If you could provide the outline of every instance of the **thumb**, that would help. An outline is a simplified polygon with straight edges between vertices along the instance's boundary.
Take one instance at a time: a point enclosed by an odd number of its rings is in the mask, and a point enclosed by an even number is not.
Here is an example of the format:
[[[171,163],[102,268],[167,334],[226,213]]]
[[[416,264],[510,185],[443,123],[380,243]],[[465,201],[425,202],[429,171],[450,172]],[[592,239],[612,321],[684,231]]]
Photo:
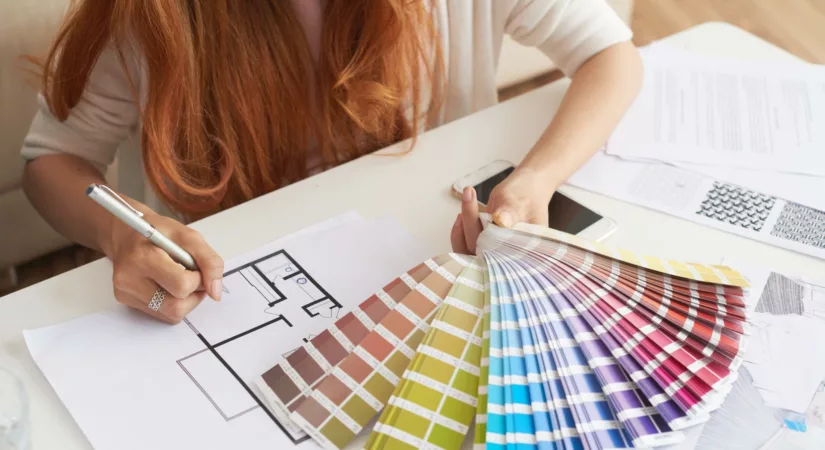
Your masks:
[[[519,208],[514,207],[514,205],[505,204],[496,208],[492,215],[493,221],[498,225],[505,228],[510,228],[520,222],[524,221],[524,217]]]
[[[509,228],[513,226],[515,222],[513,216],[508,209],[502,208],[493,213],[493,216],[492,216],[494,223],[505,228]]]

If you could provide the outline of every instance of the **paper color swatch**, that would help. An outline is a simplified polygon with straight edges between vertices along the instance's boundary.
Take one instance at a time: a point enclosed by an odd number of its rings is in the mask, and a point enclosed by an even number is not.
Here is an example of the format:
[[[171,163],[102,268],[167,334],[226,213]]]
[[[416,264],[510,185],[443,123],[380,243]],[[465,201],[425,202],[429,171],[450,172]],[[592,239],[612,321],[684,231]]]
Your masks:
[[[458,449],[471,436],[476,449],[637,448],[677,444],[685,438],[682,430],[708,420],[729,393],[739,370],[748,327],[744,300],[749,282],[733,268],[655,258],[589,241],[546,228],[520,224],[510,230],[497,227],[485,219],[485,228],[478,240],[478,256],[447,255],[429,261],[406,274],[402,288],[398,279],[325,332],[261,377],[293,424],[326,449],[342,449],[362,431],[369,431],[366,449]],[[362,331],[354,339],[349,328],[357,321]],[[370,314],[372,305],[383,299],[380,313]],[[279,381],[286,376],[293,385]]]
[[[256,386],[265,403],[282,425],[295,435],[304,433],[289,417],[298,405],[305,400],[317,383],[347,356],[376,325],[407,295],[430,274],[453,259],[445,255],[424,262],[389,283],[380,291],[370,297],[353,310],[336,321],[329,329],[314,337],[256,380]]]
[[[377,450],[387,448],[412,450],[434,446],[441,448],[457,448],[463,442],[476,413],[478,381],[482,342],[482,315],[484,304],[484,273],[481,267],[466,266],[461,273],[445,301],[440,308],[427,333],[375,426],[365,448]]]
[[[464,266],[460,259],[452,259],[424,279],[362,340],[348,356],[316,385],[309,397],[300,404],[291,415],[292,420],[316,441],[326,448],[341,448],[359,433],[368,422],[383,409],[429,328],[429,324]]]

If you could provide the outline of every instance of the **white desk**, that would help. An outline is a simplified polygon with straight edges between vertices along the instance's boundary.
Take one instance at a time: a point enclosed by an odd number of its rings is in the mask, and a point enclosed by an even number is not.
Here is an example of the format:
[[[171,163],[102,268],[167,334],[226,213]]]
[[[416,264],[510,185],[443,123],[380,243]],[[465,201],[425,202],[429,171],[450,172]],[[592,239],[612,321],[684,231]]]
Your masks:
[[[550,120],[569,84],[565,79],[474,115],[426,133],[411,154],[400,158],[368,156],[204,220],[194,225],[226,259],[262,245],[288,233],[351,209],[367,217],[391,214],[434,252],[449,251],[449,230],[459,209],[459,202],[449,195],[449,187],[455,179],[497,158],[519,161]],[[23,378],[30,397],[34,447],[38,449],[88,449],[89,444],[29,356],[20,331],[57,323],[113,305],[110,262],[101,260],[0,299],[0,366],[8,367]],[[717,231],[655,212],[568,187],[567,192],[580,201],[615,219],[620,227],[608,242],[645,253],[663,255],[676,259],[717,262],[724,256],[732,256],[779,267],[792,273],[811,276],[825,272],[825,262]],[[708,23],[667,38],[667,42],[692,50],[715,54],[777,60],[793,58],[790,54],[728,24]],[[688,236],[679,240],[672,240],[672,236]]]

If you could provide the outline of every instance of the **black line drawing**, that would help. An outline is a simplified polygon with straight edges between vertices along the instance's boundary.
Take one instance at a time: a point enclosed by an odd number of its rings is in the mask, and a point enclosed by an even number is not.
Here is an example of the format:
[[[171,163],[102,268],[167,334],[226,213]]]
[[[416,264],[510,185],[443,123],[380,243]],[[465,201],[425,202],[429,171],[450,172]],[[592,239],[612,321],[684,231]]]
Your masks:
[[[299,346],[299,347],[294,348],[282,354],[283,357],[286,358],[297,350],[301,348],[303,346]],[[302,340],[304,344],[309,343],[309,341],[315,337],[316,335],[310,333],[307,337],[303,338]]]
[[[770,234],[777,237],[804,244],[820,248],[825,248],[825,212],[799,204],[788,202],[783,208],[777,221]]]
[[[247,282],[260,293],[267,303],[267,307],[272,308],[287,298],[277,286],[276,281],[279,279],[284,281],[291,280],[309,296],[315,300],[305,305],[304,310],[311,318],[316,316],[331,317],[329,313],[319,313],[316,306],[325,302],[329,304],[328,309],[341,308],[340,303],[315,281],[291,255],[282,249],[269,255],[241,266],[225,273],[225,277],[239,272]]]
[[[803,299],[805,292],[804,286],[798,282],[779,273],[772,272],[769,276],[764,289],[758,301],[755,312],[766,312],[775,315],[786,315],[790,314],[799,315],[804,315],[804,304]]]
[[[282,316],[253,329],[245,331],[222,341],[216,344],[211,344],[186,318],[184,320],[192,331],[197,335],[206,348],[176,361],[178,365],[198,388],[226,421],[230,421],[243,415],[257,408],[261,408],[293,443],[297,444],[304,441],[307,437],[295,440],[269,411],[236,372],[215,349],[247,334],[269,325],[282,321],[291,328],[292,324]],[[209,351],[218,361],[232,376],[249,395],[256,405],[246,410],[228,417],[203,387],[186,368],[184,362],[188,359]]]
[[[315,317],[320,316],[330,318],[336,318],[341,308],[340,304],[331,299],[323,298],[303,306],[304,311],[311,317]]]
[[[284,282],[290,282],[303,291],[310,301],[300,307],[310,317],[337,318],[343,306],[332,296],[290,255],[283,249],[224,273],[224,278],[237,274],[259,294],[266,307],[262,312],[276,316],[255,326],[238,332],[215,343],[208,340],[188,318],[183,320],[203,344],[205,348],[176,361],[179,367],[197,387],[225,420],[230,421],[242,416],[260,407],[288,438],[296,445],[307,440],[308,436],[295,439],[263,404],[244,380],[217,350],[222,346],[274,324],[280,323],[292,329],[293,323],[279,311],[281,302],[289,301],[288,297],[279,286],[285,287]],[[187,366],[196,357],[205,357],[207,352],[212,355],[250,397],[252,406],[239,411],[225,411],[218,403]],[[304,344],[315,335],[310,334],[303,339]],[[296,349],[283,354],[284,358]],[[224,292],[230,292],[228,288],[224,288]]]
[[[286,298],[274,284],[265,278],[265,277],[256,267],[252,266],[251,268],[243,269],[247,272],[241,271],[238,273],[267,301],[268,307],[272,307],[286,299]]]
[[[776,198],[733,185],[715,181],[711,190],[707,193],[705,198],[696,214],[758,232],[762,229],[770,213],[776,202]]]

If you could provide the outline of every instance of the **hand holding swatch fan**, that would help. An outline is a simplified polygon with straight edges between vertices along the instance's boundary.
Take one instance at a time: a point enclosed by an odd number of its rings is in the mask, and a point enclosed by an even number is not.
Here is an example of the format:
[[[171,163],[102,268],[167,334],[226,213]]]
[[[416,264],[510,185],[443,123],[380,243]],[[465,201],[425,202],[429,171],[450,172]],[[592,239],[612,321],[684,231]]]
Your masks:
[[[555,230],[525,224],[507,230],[488,223],[479,239],[478,257],[450,254],[428,260],[396,279],[260,377],[255,384],[268,407],[290,432],[305,433],[326,449],[343,448],[377,416],[366,447],[372,449],[459,448],[473,425],[476,448],[618,448],[653,447],[677,443],[684,438],[680,430],[707,420],[729,392],[741,362],[745,323],[745,279],[731,268],[656,259],[590,242]]]

